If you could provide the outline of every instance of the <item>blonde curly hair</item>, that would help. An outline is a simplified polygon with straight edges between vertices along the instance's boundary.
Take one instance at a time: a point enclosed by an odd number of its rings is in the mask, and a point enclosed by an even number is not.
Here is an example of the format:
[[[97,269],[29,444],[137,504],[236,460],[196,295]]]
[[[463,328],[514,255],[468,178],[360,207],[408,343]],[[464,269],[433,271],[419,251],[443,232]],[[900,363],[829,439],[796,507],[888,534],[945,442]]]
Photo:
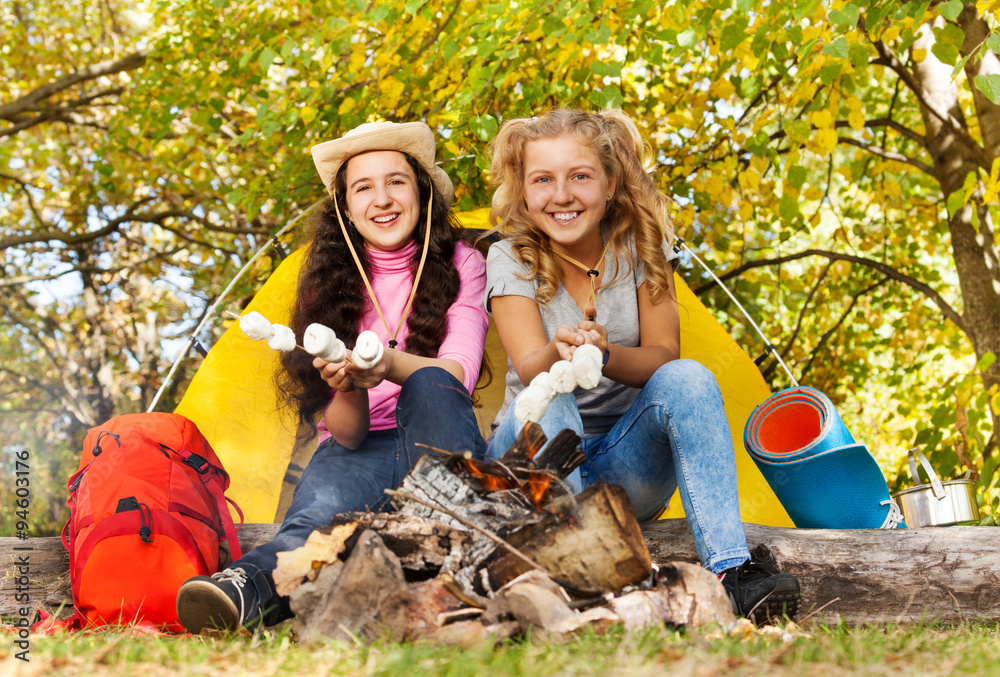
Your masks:
[[[490,217],[492,230],[511,242],[513,250],[520,260],[531,269],[527,279],[537,279],[539,283],[535,299],[543,305],[556,294],[560,272],[547,235],[530,220],[524,196],[524,151],[527,143],[536,140],[571,135],[592,148],[597,154],[608,177],[614,179],[616,188],[601,223],[602,230],[608,234],[615,261],[623,251],[631,269],[635,264],[627,246],[630,237],[634,239],[636,254],[645,266],[645,275],[652,300],[657,303],[667,289],[670,274],[663,249],[663,241],[673,242],[675,235],[669,214],[670,200],[657,187],[647,172],[652,165],[652,150],[643,140],[635,123],[621,109],[610,109],[595,113],[564,109],[554,109],[540,117],[514,119],[505,122],[491,144],[492,157],[491,172],[495,189]]]

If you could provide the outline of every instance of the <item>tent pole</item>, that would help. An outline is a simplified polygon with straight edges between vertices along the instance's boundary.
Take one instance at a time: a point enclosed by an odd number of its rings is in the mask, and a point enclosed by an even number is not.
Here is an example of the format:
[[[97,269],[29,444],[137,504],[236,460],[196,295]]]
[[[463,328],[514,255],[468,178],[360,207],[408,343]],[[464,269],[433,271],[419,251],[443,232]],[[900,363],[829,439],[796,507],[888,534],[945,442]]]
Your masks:
[[[288,223],[265,243],[238,272],[232,280],[212,304],[201,321],[190,336],[187,344],[181,353],[177,357],[147,410],[147,413],[153,412],[161,396],[171,381],[179,365],[185,358],[196,341],[198,335],[204,327],[213,317],[216,309],[231,290],[255,261],[270,248],[279,246],[278,238],[287,232],[315,208],[328,199],[324,197],[314,203]]]
[[[794,387],[800,386],[791,371],[782,359],[776,348],[771,343],[757,324],[746,310],[729,290],[715,274],[711,268],[704,263],[684,241],[683,239],[678,238],[677,243],[691,255],[705,270],[737,306],[765,343],[766,351],[773,353],[778,362],[787,374]]]

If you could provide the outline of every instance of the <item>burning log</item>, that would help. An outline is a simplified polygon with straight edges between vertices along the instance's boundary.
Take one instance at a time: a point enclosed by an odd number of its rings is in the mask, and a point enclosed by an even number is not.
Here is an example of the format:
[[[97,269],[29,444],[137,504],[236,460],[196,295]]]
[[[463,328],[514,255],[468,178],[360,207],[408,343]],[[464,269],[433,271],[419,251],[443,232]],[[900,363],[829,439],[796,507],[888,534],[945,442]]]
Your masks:
[[[649,552],[635,516],[623,490],[616,486],[600,483],[587,489],[565,505],[565,513],[547,513],[539,522],[524,527],[509,535],[508,540],[513,546],[521,550],[551,574],[577,587],[605,591],[616,591],[649,577],[652,569]],[[498,550],[486,563],[491,585],[497,589],[528,570],[524,562]]]

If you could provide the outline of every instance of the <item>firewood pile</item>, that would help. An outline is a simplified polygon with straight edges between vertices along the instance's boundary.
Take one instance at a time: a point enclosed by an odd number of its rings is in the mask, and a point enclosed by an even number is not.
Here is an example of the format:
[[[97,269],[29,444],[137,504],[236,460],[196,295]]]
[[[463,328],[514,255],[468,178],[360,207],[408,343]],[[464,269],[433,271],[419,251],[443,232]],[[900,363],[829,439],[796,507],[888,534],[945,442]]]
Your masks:
[[[547,440],[538,425],[529,422],[507,454],[498,461],[480,461],[467,454],[432,449],[421,457],[398,490],[390,492],[395,513],[351,513],[338,516],[329,527],[315,531],[303,547],[279,555],[274,577],[279,594],[288,595],[304,643],[324,638],[369,642],[382,635],[465,644],[510,637],[525,631],[561,642],[587,627],[598,633],[622,622],[627,630],[662,623],[680,626],[735,622],[728,599],[716,576],[696,565],[680,562],[654,567],[636,518],[621,488],[601,482],[574,496],[563,481],[584,460],[579,437],[565,429],[538,455]]]

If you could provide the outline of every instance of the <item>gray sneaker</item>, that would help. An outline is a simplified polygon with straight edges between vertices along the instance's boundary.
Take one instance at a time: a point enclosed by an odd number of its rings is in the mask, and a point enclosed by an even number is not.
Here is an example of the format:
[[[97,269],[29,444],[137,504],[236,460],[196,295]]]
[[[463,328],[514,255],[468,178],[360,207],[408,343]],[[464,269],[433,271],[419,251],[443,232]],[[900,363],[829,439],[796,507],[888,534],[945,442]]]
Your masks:
[[[261,618],[257,592],[252,582],[248,582],[246,571],[241,567],[226,569],[211,576],[198,576],[190,579],[183,584],[178,592],[176,604],[178,619],[188,632],[199,635],[203,629],[234,630],[241,626],[254,627],[259,623]]]

